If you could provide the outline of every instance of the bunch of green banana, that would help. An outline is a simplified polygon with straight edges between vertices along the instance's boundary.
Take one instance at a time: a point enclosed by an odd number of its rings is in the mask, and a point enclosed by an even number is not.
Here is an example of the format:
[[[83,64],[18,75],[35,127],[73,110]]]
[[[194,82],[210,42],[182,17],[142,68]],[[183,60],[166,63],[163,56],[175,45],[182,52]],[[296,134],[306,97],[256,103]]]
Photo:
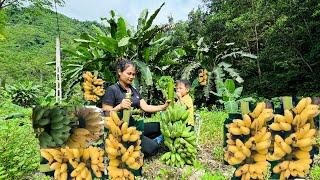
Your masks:
[[[69,132],[71,128],[69,124],[70,120],[66,115],[65,111],[61,108],[56,106],[57,107],[44,107],[38,106],[33,109],[32,120],[33,118],[33,127],[35,128],[39,135],[40,146],[43,148],[50,147],[60,146],[64,144],[70,136],[70,132]]]
[[[195,132],[191,130],[192,128],[186,125],[186,120],[188,116],[188,112],[185,107],[179,104],[171,105],[161,118],[161,131],[164,137],[164,144],[169,148],[169,152],[165,153],[160,160],[167,165],[181,167],[186,164],[193,164],[196,157],[196,136]]]
[[[174,104],[168,107],[166,111],[165,111],[161,117],[161,120],[164,124],[170,122],[183,121],[181,122],[186,123],[187,117],[188,119],[189,112],[187,111],[185,106],[180,103],[174,103]]]

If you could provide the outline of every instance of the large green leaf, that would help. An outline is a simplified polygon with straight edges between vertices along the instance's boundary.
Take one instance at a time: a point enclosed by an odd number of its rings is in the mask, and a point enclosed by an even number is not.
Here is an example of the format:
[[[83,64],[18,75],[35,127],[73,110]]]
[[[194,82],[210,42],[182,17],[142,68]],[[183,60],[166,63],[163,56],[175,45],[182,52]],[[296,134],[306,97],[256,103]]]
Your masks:
[[[105,36],[105,33],[98,27],[94,25],[92,25],[92,28],[98,36]]]
[[[120,47],[127,46],[129,43],[130,37],[125,37],[121,39],[118,43],[118,47]]]
[[[191,73],[191,72],[199,67],[200,67],[201,64],[198,62],[193,62],[191,63],[183,69],[181,77],[181,79],[185,79],[189,80]]]
[[[125,37],[126,36],[127,36],[126,24],[125,23],[124,19],[121,17],[118,18],[117,26],[116,39],[119,40]]]
[[[224,106],[226,111],[229,113],[237,113],[239,109],[238,104],[236,101],[226,101],[228,102],[224,102]]]
[[[102,46],[99,47],[111,53],[115,53],[116,49],[118,46],[118,42],[114,39],[110,37],[106,37],[107,36],[103,37],[99,37],[100,42],[101,40]]]
[[[225,82],[225,86],[229,93],[232,93],[230,94],[234,93],[235,89],[235,84],[233,80],[231,79],[227,79]]]
[[[165,3],[163,3],[150,17],[147,21],[145,26],[143,27],[143,31],[147,30],[150,26],[151,27],[152,24],[154,20],[163,6],[164,6]]]
[[[145,26],[146,21],[148,14],[148,10],[146,9],[144,9],[140,14],[138,21],[138,25],[137,29],[139,30],[140,29],[144,26]]]
[[[151,86],[153,83],[152,77],[152,73],[151,73],[150,69],[147,64],[139,60],[134,60],[134,63],[138,66],[140,73],[141,71],[142,76],[145,81],[145,83],[147,86]]]

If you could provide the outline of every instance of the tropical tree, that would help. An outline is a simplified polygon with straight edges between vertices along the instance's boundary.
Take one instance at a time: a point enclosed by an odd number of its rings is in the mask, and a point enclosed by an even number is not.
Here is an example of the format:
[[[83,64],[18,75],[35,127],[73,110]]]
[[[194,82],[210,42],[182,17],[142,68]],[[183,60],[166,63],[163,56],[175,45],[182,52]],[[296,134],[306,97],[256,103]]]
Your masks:
[[[164,32],[171,26],[167,25],[151,25],[164,4],[162,4],[150,17],[148,10],[142,11],[138,20],[138,24],[136,29],[130,29],[127,25],[122,17],[116,17],[114,11],[110,11],[111,17],[102,19],[108,23],[106,27],[93,26],[94,34],[85,33],[75,40],[78,44],[76,48],[64,50],[66,56],[63,61],[63,66],[65,70],[63,74],[64,83],[63,81],[65,95],[69,96],[72,91],[74,86],[83,81],[82,74],[86,71],[97,71],[99,75],[106,81],[106,85],[113,84],[116,80],[116,76],[115,65],[118,59],[125,58],[131,59],[138,67],[139,71],[134,85],[141,90],[147,99],[151,99],[154,87],[153,78],[157,78],[171,65],[178,64],[175,59],[179,57],[179,49],[176,49],[169,45],[170,37]],[[158,76],[154,76],[151,72],[155,72]]]

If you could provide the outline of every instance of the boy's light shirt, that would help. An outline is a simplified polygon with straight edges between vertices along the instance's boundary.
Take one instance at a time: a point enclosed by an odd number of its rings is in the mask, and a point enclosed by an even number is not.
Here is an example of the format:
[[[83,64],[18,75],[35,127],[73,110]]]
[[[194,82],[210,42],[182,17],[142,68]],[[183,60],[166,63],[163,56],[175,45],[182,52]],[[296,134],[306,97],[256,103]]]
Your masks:
[[[187,106],[189,113],[189,115],[187,120],[188,124],[194,126],[194,112],[193,101],[190,95],[188,94],[184,95],[183,97],[181,97],[179,101],[186,106]]]

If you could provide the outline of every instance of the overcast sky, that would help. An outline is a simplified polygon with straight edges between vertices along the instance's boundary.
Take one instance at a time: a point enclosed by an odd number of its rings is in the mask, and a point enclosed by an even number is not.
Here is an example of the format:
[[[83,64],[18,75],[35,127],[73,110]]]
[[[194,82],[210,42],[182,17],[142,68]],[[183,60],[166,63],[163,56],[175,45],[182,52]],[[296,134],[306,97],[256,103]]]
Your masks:
[[[100,21],[100,17],[110,17],[110,10],[115,10],[116,14],[121,16],[125,18],[131,26],[136,26],[138,17],[143,9],[149,9],[149,14],[158,8],[165,1],[165,5],[160,12],[154,22],[155,24],[166,23],[168,20],[167,16],[172,15],[174,22],[181,20],[185,20],[188,18],[188,14],[192,9],[196,9],[201,2],[201,0],[65,0],[65,7],[58,7],[58,11],[66,16],[80,20]]]

